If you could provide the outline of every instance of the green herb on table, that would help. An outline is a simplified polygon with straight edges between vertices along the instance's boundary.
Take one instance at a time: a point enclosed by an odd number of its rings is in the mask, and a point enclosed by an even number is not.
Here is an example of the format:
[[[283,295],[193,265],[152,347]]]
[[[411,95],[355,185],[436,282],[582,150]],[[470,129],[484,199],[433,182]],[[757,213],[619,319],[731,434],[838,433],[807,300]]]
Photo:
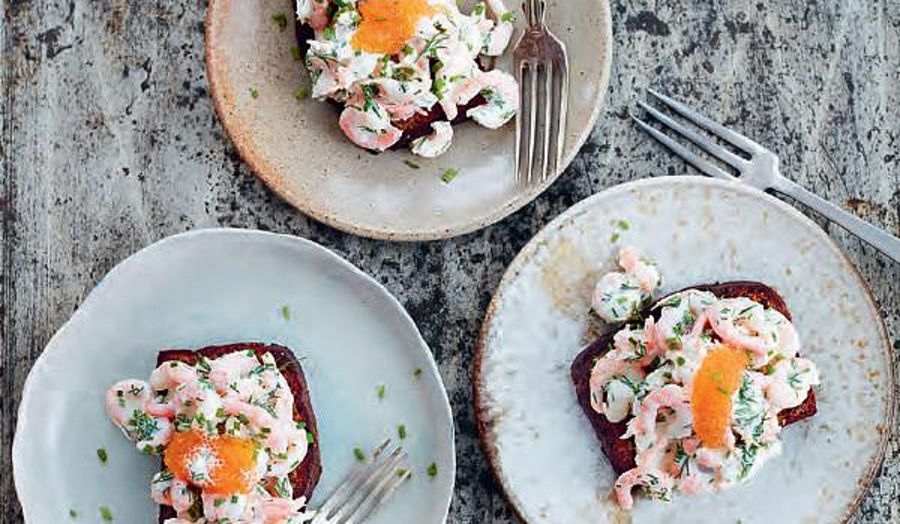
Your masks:
[[[280,309],[281,315],[284,320],[287,321],[291,319],[291,311],[288,305],[282,305]]]
[[[276,24],[282,32],[286,29],[288,24],[288,20],[287,16],[283,13],[279,13],[272,15],[272,19]]]
[[[400,424],[398,427],[398,437],[402,440],[406,439],[407,433],[407,432],[406,428],[404,424]]]
[[[427,467],[426,471],[427,475],[432,478],[436,477],[438,473],[438,468],[436,463],[434,462],[433,462]]]
[[[383,400],[385,398],[386,390],[386,386],[384,385],[379,385],[376,389],[376,393],[378,398]]]
[[[358,461],[364,461],[366,457],[362,449],[357,447],[358,448],[354,448],[353,452],[355,457]]]
[[[294,61],[298,61],[298,62],[302,60],[302,53],[300,49],[300,48],[295,46],[291,48],[291,55]]]
[[[108,460],[108,456],[107,452],[105,448],[97,448],[96,453],[98,458],[102,464],[106,464]]]
[[[459,173],[460,172],[456,169],[451,168],[444,170],[441,179],[445,184],[449,184],[456,178]]]
[[[113,521],[113,516],[111,510],[106,506],[100,506],[99,510],[101,517],[103,521],[109,522]]]
[[[403,162],[409,167],[413,169],[419,169],[422,167],[413,161],[406,158]]]
[[[255,99],[258,98],[260,93],[259,92],[257,88],[253,87],[252,86],[249,90],[250,96]]]

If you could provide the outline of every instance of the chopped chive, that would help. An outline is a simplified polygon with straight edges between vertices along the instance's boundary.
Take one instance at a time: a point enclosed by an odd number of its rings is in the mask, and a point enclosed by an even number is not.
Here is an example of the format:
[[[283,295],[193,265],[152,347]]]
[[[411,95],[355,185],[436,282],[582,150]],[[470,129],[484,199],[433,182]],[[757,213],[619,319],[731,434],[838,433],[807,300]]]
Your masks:
[[[304,85],[299,85],[294,92],[295,99],[300,100],[304,100],[309,97],[309,89]]]
[[[405,439],[407,435],[407,433],[406,428],[404,424],[400,424],[398,427],[398,435],[401,440]]]
[[[623,230],[627,230],[630,228],[630,224],[627,220],[621,219],[617,222],[618,227]]]
[[[354,448],[353,452],[355,457],[358,461],[364,461],[365,459],[365,455],[362,449],[357,447],[358,448]]]
[[[314,444],[315,442],[315,437],[313,433],[308,431],[307,432],[307,442],[310,444]]]
[[[403,162],[409,167],[413,169],[419,169],[422,167],[419,165],[413,161],[408,159],[404,159]]]
[[[108,456],[107,451],[103,448],[98,448],[96,452],[98,458],[102,464],[106,464],[108,460]]]
[[[514,21],[516,17],[514,13],[510,11],[507,11],[500,16],[500,20],[503,22],[510,22]]]
[[[616,232],[611,235],[610,240],[613,243],[617,242],[620,238],[620,234],[617,232]]]
[[[426,471],[429,477],[433,478],[437,476],[438,472],[438,470],[437,463],[433,462],[428,466]]]
[[[109,522],[113,521],[113,517],[112,513],[108,507],[106,506],[100,506],[99,510],[101,517],[104,521]]]
[[[71,519],[77,519],[78,515],[77,511],[73,509],[69,509],[69,515]]]
[[[449,168],[451,169],[445,169],[441,177],[441,179],[445,184],[449,184],[451,182],[456,178],[459,173],[458,169]]]
[[[422,369],[420,368],[416,368],[413,373],[414,377],[418,379],[421,378],[422,374]]]
[[[259,92],[257,88],[253,87],[251,87],[250,89],[249,87],[249,92],[251,96],[251,97],[255,99],[259,97]]]
[[[397,470],[397,476],[402,478],[403,477],[411,477],[411,473],[408,469],[402,468],[401,468]]]
[[[385,399],[386,387],[385,385],[379,385],[376,389],[376,393],[378,398],[381,399]]]
[[[288,22],[287,16],[283,13],[279,13],[272,15],[272,19],[277,25],[282,32],[287,28]]]
[[[291,318],[291,311],[288,305],[282,305],[280,309],[281,315],[285,321],[292,319]]]

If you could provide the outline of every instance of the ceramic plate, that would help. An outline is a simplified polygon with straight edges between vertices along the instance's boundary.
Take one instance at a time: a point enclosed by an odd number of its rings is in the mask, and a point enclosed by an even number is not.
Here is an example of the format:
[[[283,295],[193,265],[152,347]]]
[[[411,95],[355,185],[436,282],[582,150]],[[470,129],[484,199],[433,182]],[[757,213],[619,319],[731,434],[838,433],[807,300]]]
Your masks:
[[[736,184],[696,177],[663,177],[623,185],[593,196],[570,209],[539,233],[514,260],[496,292],[484,324],[475,373],[477,411],[484,444],[500,482],[516,511],[529,523],[666,523],[676,514],[680,523],[773,523],[841,522],[853,513],[880,464],[891,426],[892,371],[886,332],[867,289],[856,270],[819,228],[791,207],[761,192]],[[621,512],[610,497],[614,476],[588,421],[577,404],[568,369],[574,357],[591,338],[588,313],[593,286],[602,274],[614,269],[616,252],[621,245],[633,245],[658,262],[664,281],[659,296],[695,284],[734,280],[755,280],[774,286],[786,299],[803,342],[801,351],[821,369],[822,385],[816,388],[819,413],[813,418],[784,429],[784,454],[770,461],[748,484],[717,494],[689,497],[676,494],[671,505],[638,498],[632,514]]]
[[[337,124],[339,114],[332,105],[312,100],[297,101],[293,94],[300,84],[309,85],[304,65],[292,58],[291,49],[297,45],[291,28],[281,31],[272,19],[275,13],[293,13],[291,0],[210,0],[206,27],[207,71],[217,111],[231,139],[253,172],[297,209],[329,225],[358,235],[391,240],[424,240],[446,238],[470,232],[500,220],[532,200],[557,178],[527,189],[513,184],[514,124],[493,132],[470,122],[457,127],[452,149],[437,160],[414,159],[422,168],[414,170],[403,162],[414,158],[407,151],[391,151],[375,156],[346,141]],[[569,164],[593,128],[609,78],[612,34],[608,0],[549,0],[549,25],[568,46],[571,66],[571,84],[564,166]],[[448,168],[459,169],[459,175],[448,185],[441,180],[441,173]],[[509,54],[498,62],[502,70],[511,71]],[[519,10],[519,0],[506,0],[508,8]],[[259,96],[251,97],[251,87]]]
[[[77,510],[86,522],[99,522],[98,507],[108,505],[116,522],[155,524],[157,508],[149,499],[149,480],[158,467],[158,460],[140,454],[104,416],[104,390],[120,378],[150,376],[159,349],[175,347],[196,348],[213,344],[246,341],[276,342],[292,348],[304,365],[319,426],[323,474],[313,498],[313,506],[331,492],[355,463],[353,448],[372,448],[388,436],[396,436],[398,424],[405,424],[413,477],[371,521],[375,523],[443,523],[449,507],[455,472],[453,424],[448,400],[432,356],[408,315],[381,285],[330,251],[300,238],[240,230],[203,230],[169,238],[136,253],[109,273],[50,342],[26,379],[13,449],[14,477],[28,524],[55,524],[69,520],[69,508]],[[102,466],[95,454],[100,446],[108,450],[108,463]],[[438,465],[438,475],[432,479],[425,472],[432,460]],[[379,400],[375,388],[386,386],[384,400]]]

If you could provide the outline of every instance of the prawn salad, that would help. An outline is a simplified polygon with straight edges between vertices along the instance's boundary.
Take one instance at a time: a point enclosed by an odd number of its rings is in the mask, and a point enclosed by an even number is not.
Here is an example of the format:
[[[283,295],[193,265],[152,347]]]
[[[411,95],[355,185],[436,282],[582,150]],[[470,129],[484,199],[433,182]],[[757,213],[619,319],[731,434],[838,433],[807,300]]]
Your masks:
[[[163,524],[298,524],[309,520],[304,497],[294,498],[290,475],[304,461],[313,439],[304,422],[294,419],[294,394],[271,353],[262,353],[247,349],[226,354],[217,358],[198,357],[195,366],[178,361],[164,362],[152,372],[148,381],[129,379],[114,384],[106,393],[106,408],[109,418],[143,454],[162,456],[163,469],[151,479],[150,496],[158,505],[173,507],[176,517],[165,520]]]
[[[811,415],[815,410],[812,386],[819,384],[819,373],[813,361],[799,357],[800,343],[797,331],[785,315],[773,308],[743,296],[721,298],[707,290],[689,289],[666,297],[648,309],[644,307],[661,280],[654,265],[629,247],[619,253],[622,270],[605,275],[599,281],[593,299],[593,310],[609,323],[629,321],[612,336],[609,347],[589,364],[589,408],[613,424],[625,424],[623,439],[634,439],[634,462],[616,469],[621,473],[614,485],[616,501],[627,510],[633,506],[632,490],[639,487],[648,498],[670,501],[675,490],[688,494],[719,491],[744,482],[758,472],[766,460],[781,453],[780,417],[809,403],[813,408],[796,419]],[[745,287],[766,287],[756,283],[737,283]],[[641,319],[641,311],[654,313]]]
[[[462,13],[454,0],[297,0],[298,21],[312,29],[314,37],[307,41],[306,65],[311,75],[313,98],[334,101],[344,106],[339,119],[339,127],[354,144],[373,151],[383,151],[401,142],[407,124],[418,117],[430,119],[431,132],[410,142],[412,153],[425,157],[436,157],[449,150],[453,137],[452,121],[467,116],[486,128],[498,129],[518,113],[519,99],[517,83],[511,75],[498,70],[485,71],[480,67],[479,58],[501,55],[508,46],[513,30],[513,13],[508,11],[501,0],[476,3],[468,15]]]

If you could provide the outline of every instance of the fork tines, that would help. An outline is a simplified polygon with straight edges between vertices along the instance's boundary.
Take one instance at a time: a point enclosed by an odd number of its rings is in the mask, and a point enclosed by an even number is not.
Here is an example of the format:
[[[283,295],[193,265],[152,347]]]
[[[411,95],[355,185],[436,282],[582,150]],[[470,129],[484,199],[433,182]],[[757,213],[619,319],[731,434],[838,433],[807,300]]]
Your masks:
[[[355,524],[363,521],[388,499],[401,484],[410,477],[410,471],[399,466],[407,459],[407,454],[400,445],[393,447],[389,438],[374,450],[371,459],[360,464],[352,471],[335,491],[316,512],[311,524]]]
[[[523,5],[527,26],[513,53],[516,79],[519,85],[521,107],[516,123],[516,182],[530,184],[538,179],[542,183],[559,170],[565,138],[569,74],[567,55],[565,45],[549,31],[545,24],[546,12],[546,0],[525,0]]]
[[[683,103],[648,88],[648,93],[672,111],[685,119],[731,145],[751,158],[758,155],[770,153],[764,147],[743,135],[732,130],[692,109]],[[743,173],[747,172],[751,166],[751,161],[734,153],[720,144],[682,124],[650,105],[641,101],[637,102],[653,119],[709,153],[738,172]],[[697,169],[710,176],[726,179],[736,179],[732,174],[699,155],[661,131],[631,114],[631,117],[642,129]]]

